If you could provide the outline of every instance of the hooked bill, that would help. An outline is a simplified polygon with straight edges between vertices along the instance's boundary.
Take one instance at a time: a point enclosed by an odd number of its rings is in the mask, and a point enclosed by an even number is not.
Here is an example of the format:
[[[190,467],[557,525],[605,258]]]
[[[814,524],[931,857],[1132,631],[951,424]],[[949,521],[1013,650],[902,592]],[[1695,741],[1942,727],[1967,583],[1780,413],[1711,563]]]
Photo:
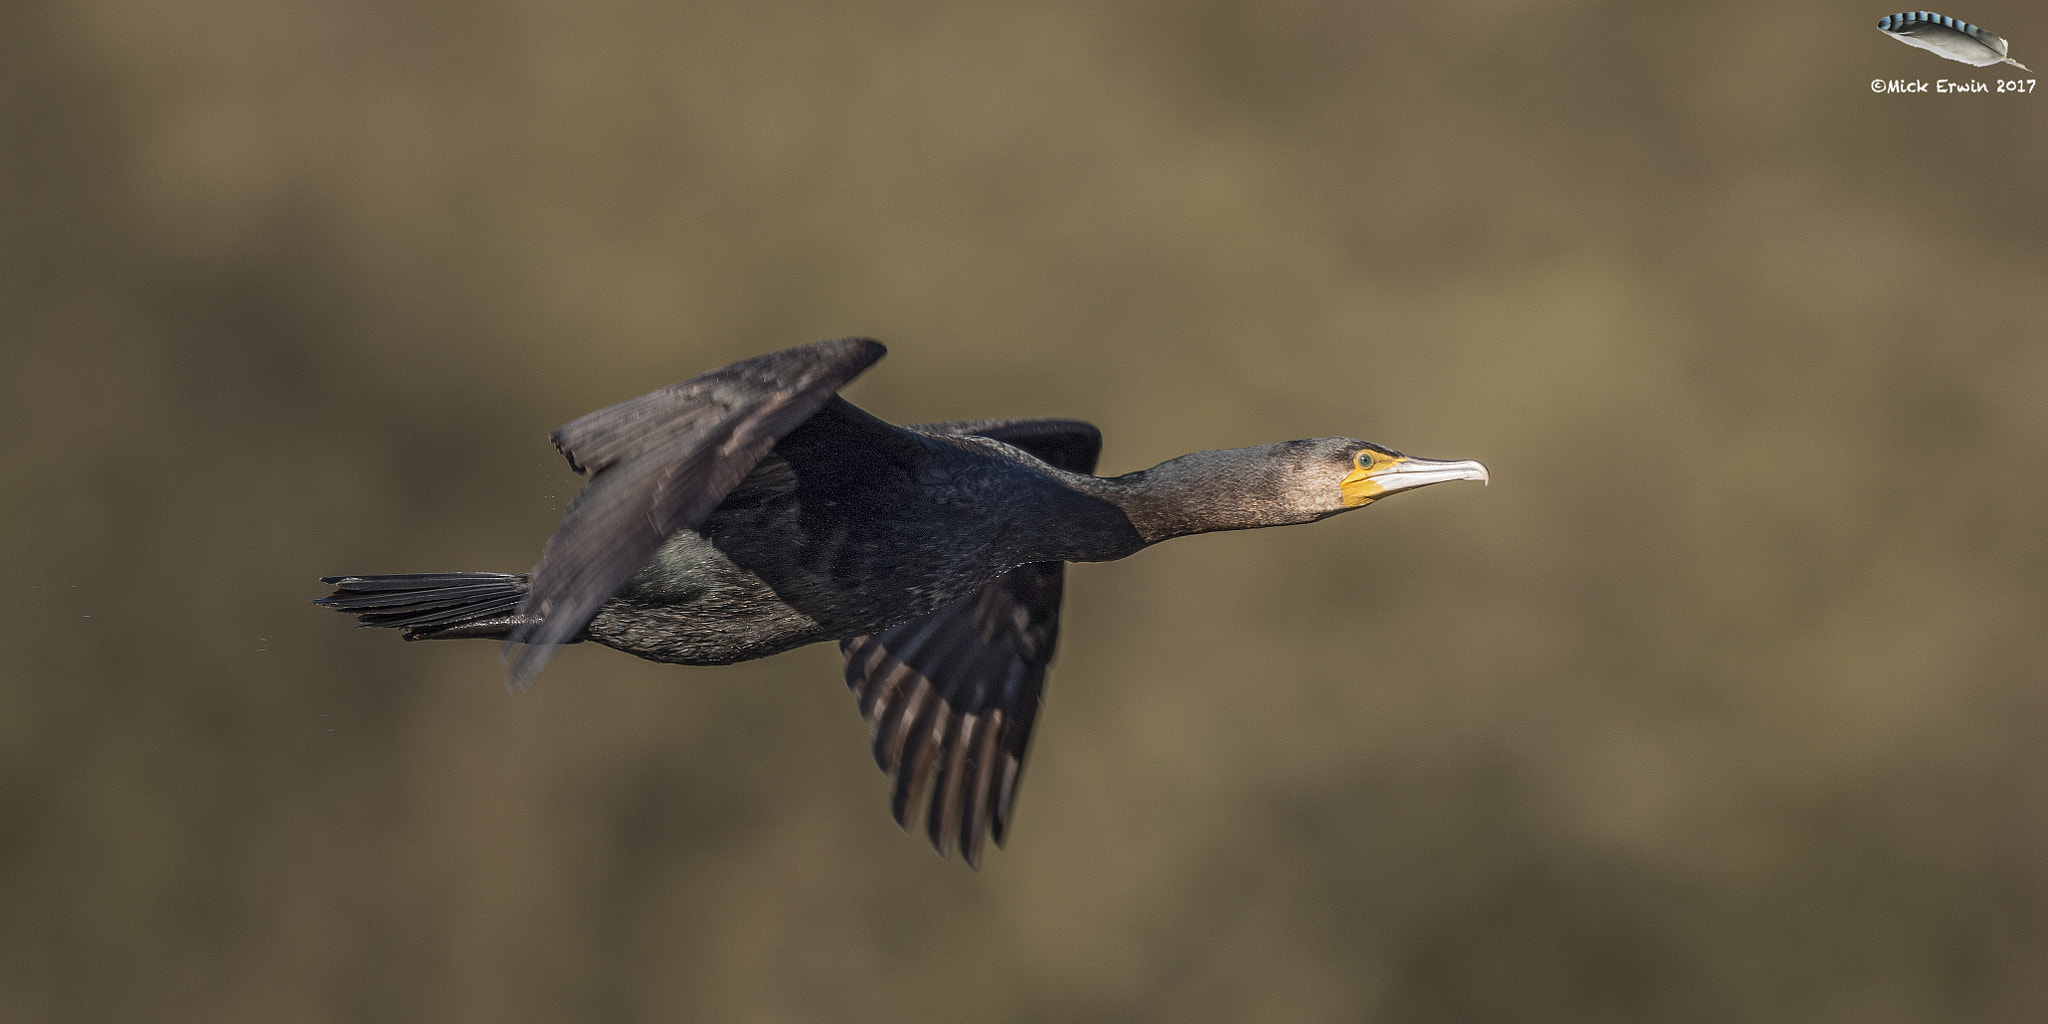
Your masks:
[[[1949,59],[1980,67],[2003,62],[2031,72],[2028,68],[2007,56],[2009,47],[2006,40],[1984,29],[1952,17],[1922,11],[1893,14],[1880,19],[1877,28],[1907,44],[1931,51]]]

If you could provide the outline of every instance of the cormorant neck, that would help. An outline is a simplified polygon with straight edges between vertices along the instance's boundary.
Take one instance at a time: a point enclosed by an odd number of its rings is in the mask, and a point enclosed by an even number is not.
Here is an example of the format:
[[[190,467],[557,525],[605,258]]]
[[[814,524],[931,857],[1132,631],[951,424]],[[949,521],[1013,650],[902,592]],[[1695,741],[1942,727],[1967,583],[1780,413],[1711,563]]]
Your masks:
[[[1200,452],[1173,459],[1152,468],[1114,478],[1082,477],[1076,488],[1117,506],[1136,532],[1137,546],[1112,558],[1171,538],[1209,532],[1246,529],[1311,522],[1338,510],[1311,503],[1293,492],[1302,484],[1291,459],[1291,443],[1253,448]]]

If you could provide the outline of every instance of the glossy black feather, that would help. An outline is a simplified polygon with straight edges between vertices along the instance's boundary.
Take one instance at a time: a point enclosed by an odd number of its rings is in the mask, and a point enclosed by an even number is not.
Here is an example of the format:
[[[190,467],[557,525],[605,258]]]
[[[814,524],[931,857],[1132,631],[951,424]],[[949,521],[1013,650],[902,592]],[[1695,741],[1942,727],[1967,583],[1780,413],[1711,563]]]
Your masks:
[[[943,855],[956,844],[969,864],[978,866],[984,834],[1003,843],[1049,664],[1056,648],[1065,563],[1029,563],[928,614],[878,632],[841,640],[848,683],[873,726],[876,763],[895,779],[891,811],[906,830],[922,809],[930,842]],[[910,429],[931,434],[982,436],[1007,443],[1063,471],[1093,473],[1102,439],[1092,424],[1063,420],[1016,420],[921,425]],[[930,805],[919,808],[927,771],[932,774]]]

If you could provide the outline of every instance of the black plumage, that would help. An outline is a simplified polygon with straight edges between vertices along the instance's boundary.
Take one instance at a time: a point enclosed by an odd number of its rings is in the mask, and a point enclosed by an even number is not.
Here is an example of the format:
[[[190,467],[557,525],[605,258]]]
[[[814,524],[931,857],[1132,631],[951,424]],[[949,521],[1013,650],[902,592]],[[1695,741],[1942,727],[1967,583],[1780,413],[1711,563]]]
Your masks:
[[[922,810],[932,845],[978,864],[985,834],[1003,843],[1057,633],[1065,562],[1115,560],[1164,539],[1195,533],[1316,521],[1401,490],[1452,479],[1485,479],[1479,463],[1420,460],[1350,438],[1328,438],[1190,455],[1116,479],[1093,476],[1102,438],[1093,425],[1067,420],[1007,420],[894,427],[851,406],[836,391],[885,352],[871,339],[838,339],[749,359],[580,418],[552,435],[574,470],[592,476],[530,574],[466,573],[328,577],[336,592],[318,603],[357,615],[363,625],[403,628],[407,639],[490,637],[506,641],[509,686],[525,688],[558,644],[591,640],[655,661],[707,665],[749,660],[825,639],[840,641],[849,685],[872,728],[875,760],[894,781],[892,813],[906,829]]]

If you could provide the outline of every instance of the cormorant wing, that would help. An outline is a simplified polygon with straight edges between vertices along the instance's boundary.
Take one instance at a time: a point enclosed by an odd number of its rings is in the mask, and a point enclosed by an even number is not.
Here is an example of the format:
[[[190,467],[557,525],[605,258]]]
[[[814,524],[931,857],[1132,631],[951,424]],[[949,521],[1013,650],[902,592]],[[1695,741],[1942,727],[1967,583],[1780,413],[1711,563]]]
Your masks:
[[[815,414],[840,388],[886,353],[883,345],[869,338],[843,338],[796,347],[744,360],[578,418],[550,435],[576,472],[590,474],[590,481],[567,511],[530,576],[530,591],[518,611],[529,619],[507,637],[508,686],[526,689],[557,646],[580,635],[601,605],[625,585],[673,532],[699,527],[781,437]]]
[[[1064,562],[1029,563],[932,612],[875,634],[842,639],[846,677],[873,729],[873,748],[878,765],[896,781],[891,809],[898,824],[908,830],[921,802],[927,773],[933,790],[925,821],[930,840],[943,857],[956,842],[969,866],[978,866],[985,832],[1003,844],[1046,673],[1057,642]],[[984,436],[1007,443],[1066,471],[1093,473],[1101,447],[1101,434],[1092,424],[1063,420],[1008,420],[919,425],[907,429],[931,434]]]

